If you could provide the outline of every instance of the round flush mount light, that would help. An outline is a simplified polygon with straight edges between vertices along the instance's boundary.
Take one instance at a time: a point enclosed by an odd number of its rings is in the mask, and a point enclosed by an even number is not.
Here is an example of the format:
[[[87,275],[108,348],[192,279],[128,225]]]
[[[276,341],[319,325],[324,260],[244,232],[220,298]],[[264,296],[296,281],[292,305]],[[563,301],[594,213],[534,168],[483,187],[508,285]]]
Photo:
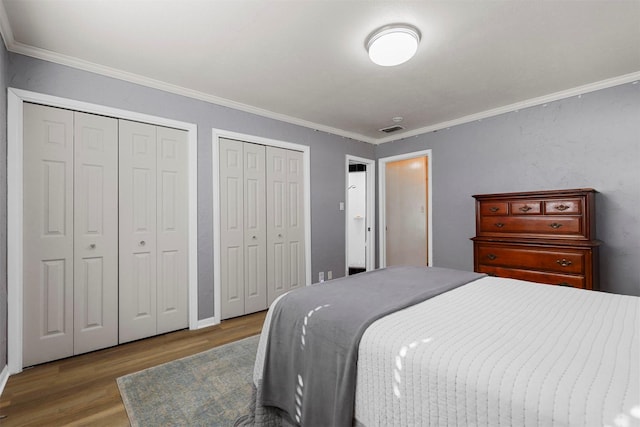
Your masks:
[[[369,54],[370,59],[375,63],[382,66],[393,66],[401,64],[412,58],[416,53],[421,36],[420,32],[417,28],[407,24],[394,24],[379,28],[368,36],[365,42],[365,46]]]

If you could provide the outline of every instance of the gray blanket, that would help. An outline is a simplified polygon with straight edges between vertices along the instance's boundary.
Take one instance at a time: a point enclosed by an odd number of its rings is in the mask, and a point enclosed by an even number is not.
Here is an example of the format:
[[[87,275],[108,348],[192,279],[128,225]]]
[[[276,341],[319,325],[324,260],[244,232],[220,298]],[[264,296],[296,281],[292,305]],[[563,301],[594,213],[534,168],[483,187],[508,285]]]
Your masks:
[[[291,422],[306,426],[351,426],[353,422],[357,358],[359,341],[366,328],[376,320],[388,314],[421,302],[484,276],[477,273],[431,267],[391,267],[300,289],[285,295],[273,308],[269,338],[265,355],[263,386],[260,405],[277,407],[286,414]]]

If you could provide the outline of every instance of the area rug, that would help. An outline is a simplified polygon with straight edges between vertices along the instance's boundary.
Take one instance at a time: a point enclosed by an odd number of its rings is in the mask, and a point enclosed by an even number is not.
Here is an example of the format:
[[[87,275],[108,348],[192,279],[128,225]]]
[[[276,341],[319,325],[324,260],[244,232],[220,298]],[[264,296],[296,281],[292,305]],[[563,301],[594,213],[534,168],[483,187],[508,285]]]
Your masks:
[[[132,426],[232,426],[235,420],[248,411],[252,390],[252,375],[259,336],[254,336],[200,353],[118,378],[117,383],[130,421]]]

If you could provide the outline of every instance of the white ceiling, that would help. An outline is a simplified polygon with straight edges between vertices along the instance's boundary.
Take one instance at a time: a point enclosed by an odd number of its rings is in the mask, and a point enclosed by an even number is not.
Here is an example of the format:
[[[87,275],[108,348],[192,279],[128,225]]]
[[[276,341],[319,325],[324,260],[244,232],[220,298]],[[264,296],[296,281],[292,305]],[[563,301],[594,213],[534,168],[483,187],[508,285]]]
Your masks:
[[[1,0],[0,28],[8,50],[65,64],[372,143],[385,142],[601,88],[640,79],[640,1],[486,1],[442,1],[228,0]],[[423,33],[417,56],[398,67],[381,67],[369,62],[364,46],[365,39],[375,28],[397,22],[413,24]],[[391,125],[394,116],[402,116],[405,130],[388,135],[377,130]]]

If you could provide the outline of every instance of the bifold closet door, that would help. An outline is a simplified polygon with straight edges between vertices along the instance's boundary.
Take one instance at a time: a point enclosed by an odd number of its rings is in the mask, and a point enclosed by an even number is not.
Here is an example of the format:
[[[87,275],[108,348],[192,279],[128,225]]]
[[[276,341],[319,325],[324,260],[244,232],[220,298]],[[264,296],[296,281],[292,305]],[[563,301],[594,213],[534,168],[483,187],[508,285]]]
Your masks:
[[[265,146],[227,139],[220,139],[220,150],[221,250],[221,320],[267,309],[266,280],[266,227],[265,182]]]
[[[276,297],[290,290],[304,285],[305,281],[304,204],[303,153],[275,147],[266,147],[267,209],[267,301],[270,305]]]
[[[157,127],[157,244],[157,334],[168,332],[188,327],[188,182],[187,135],[185,131],[162,127]]]
[[[74,355],[118,344],[118,124],[116,119],[75,112],[74,135],[74,176],[74,330]]]
[[[113,180],[117,173],[117,122],[113,119],[49,107],[24,103],[23,158],[24,175],[23,290],[23,367],[102,348],[117,343],[117,181]]]
[[[24,225],[23,246],[23,367],[73,355],[73,161],[73,112],[24,103],[23,159]]]
[[[244,170],[244,250],[245,256],[244,269],[245,315],[267,309],[266,266],[266,203],[265,162],[265,146],[245,142],[243,148]]]
[[[188,323],[187,308],[187,219],[186,136],[184,132],[131,121],[119,120],[119,214],[120,218],[119,239],[119,343],[126,342],[186,327]]]

